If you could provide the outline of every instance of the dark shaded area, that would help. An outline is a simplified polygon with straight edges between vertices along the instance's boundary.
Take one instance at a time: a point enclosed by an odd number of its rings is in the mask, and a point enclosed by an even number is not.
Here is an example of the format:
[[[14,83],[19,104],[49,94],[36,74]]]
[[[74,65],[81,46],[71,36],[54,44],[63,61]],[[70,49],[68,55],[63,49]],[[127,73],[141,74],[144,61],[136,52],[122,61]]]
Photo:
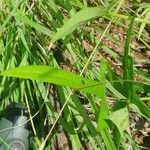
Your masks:
[[[143,144],[142,145],[144,147],[148,149],[150,149],[150,135],[149,136],[146,136],[143,138]],[[149,133],[150,134],[150,133]]]

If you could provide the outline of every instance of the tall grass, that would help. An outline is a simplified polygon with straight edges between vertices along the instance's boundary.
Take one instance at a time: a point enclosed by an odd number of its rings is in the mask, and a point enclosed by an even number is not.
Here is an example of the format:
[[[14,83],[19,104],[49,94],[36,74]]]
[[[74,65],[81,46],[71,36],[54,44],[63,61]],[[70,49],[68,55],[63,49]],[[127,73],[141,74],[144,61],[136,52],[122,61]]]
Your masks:
[[[150,92],[150,79],[147,72],[138,70],[135,66],[134,57],[130,54],[134,50],[131,46],[133,36],[141,42],[145,49],[149,49],[148,41],[149,37],[145,27],[150,24],[148,16],[149,12],[145,2],[143,5],[136,5],[136,10],[129,9],[125,11],[126,2],[122,0],[104,1],[89,1],[69,0],[61,1],[56,0],[20,1],[1,0],[0,7],[0,47],[1,85],[0,90],[1,96],[0,111],[3,112],[7,105],[12,101],[25,104],[28,109],[30,116],[31,130],[30,141],[31,149],[56,149],[56,145],[61,150],[65,144],[71,149],[128,149],[129,144],[134,149],[139,149],[139,145],[134,140],[129,129],[131,124],[129,116],[132,108],[142,116],[149,120],[150,116],[150,109],[141,99],[139,91],[145,92],[145,98],[149,99],[148,95]],[[126,34],[124,43],[122,42],[113,34],[109,32],[112,25],[125,30]],[[115,49],[110,48],[103,39],[108,39],[112,41],[117,45],[119,43],[123,48],[120,56]],[[119,64],[122,63],[123,67],[119,67],[120,73],[119,76],[116,71],[117,66],[114,67],[114,64],[109,58]],[[58,141],[62,136],[66,136],[62,140]],[[86,42],[87,49],[82,43]],[[108,58],[105,54],[110,54]],[[136,15],[140,13],[142,16]]]

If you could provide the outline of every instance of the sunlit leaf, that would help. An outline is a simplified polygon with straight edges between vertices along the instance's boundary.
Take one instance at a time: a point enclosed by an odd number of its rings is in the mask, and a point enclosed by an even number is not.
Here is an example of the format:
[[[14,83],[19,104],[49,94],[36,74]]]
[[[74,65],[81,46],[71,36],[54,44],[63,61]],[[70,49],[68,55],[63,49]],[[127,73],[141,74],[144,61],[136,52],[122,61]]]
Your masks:
[[[1,76],[5,76],[16,77],[26,79],[36,80],[44,82],[52,83],[58,85],[68,86],[77,90],[79,90],[85,92],[94,94],[98,96],[100,96],[99,91],[99,87],[100,89],[102,85],[100,85],[98,81],[97,83],[96,81],[81,77],[78,75],[59,69],[52,67],[42,65],[36,66],[32,66],[32,65],[30,66],[26,66],[20,67],[13,69],[7,70],[1,73],[0,74]]]
[[[129,115],[127,107],[120,109],[114,112],[107,117],[107,119],[114,123],[118,129],[122,137],[123,137],[123,131],[125,131],[129,126]]]
[[[90,8],[86,8],[76,13],[76,14],[66,21],[64,25],[60,28],[58,30],[52,37],[52,40],[50,41],[54,42],[63,37],[70,34],[71,33],[80,25],[83,23],[87,22],[88,21],[97,17],[100,17],[106,15],[106,10],[103,9],[98,7],[88,7]]]

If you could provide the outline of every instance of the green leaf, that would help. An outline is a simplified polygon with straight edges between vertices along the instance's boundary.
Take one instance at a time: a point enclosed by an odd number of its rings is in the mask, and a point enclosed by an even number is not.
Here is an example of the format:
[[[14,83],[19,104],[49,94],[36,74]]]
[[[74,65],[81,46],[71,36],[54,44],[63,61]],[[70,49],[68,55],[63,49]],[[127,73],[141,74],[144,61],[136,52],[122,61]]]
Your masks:
[[[142,33],[145,27],[146,23],[142,23],[140,27],[139,34],[138,35],[138,39],[140,39]],[[148,13],[147,14],[145,17],[146,20],[150,20],[150,12]]]
[[[150,108],[142,101],[141,100],[137,94],[135,93],[134,93],[132,101],[133,104],[137,106],[140,112],[140,114],[141,112],[143,116],[147,118],[150,118]]]
[[[63,70],[47,66],[42,65],[36,66],[32,66],[32,65],[30,66],[26,66],[20,67],[13,69],[7,70],[1,73],[0,74],[2,76],[17,77],[25,79],[37,80],[39,81],[51,83],[58,85],[68,86],[77,90],[78,90],[89,93],[94,94],[100,97],[99,90],[101,88],[102,84],[93,80],[81,77],[78,75],[74,74],[70,72],[64,71]]]
[[[105,120],[109,113],[109,107],[106,100],[105,95],[106,97],[106,86],[104,83],[99,89],[100,97],[99,97],[101,100],[101,104],[100,104],[101,106],[98,118],[97,129],[100,132],[105,144],[108,150],[109,149],[115,150],[116,149],[114,144],[111,138],[111,136],[109,132],[108,131],[108,127],[109,129],[107,122],[106,124],[106,120]],[[105,77],[107,70],[107,64],[105,60],[103,59],[101,60],[100,73],[100,82],[106,82],[106,77]]]
[[[123,131],[125,131],[129,126],[129,115],[127,107],[120,109],[114,112],[107,117],[107,119],[114,123],[118,129],[121,135],[122,138],[123,136]]]
[[[88,128],[92,137],[93,137],[100,148],[101,149],[103,150],[103,145],[101,141],[101,139],[92,122],[91,121],[91,120],[88,115],[86,111],[84,109],[83,105],[80,101],[76,95],[72,95],[72,97],[73,101],[76,106],[76,107],[80,114],[83,118],[85,123],[86,123],[86,125]]]
[[[7,15],[7,19],[6,17],[5,21],[3,21],[3,23],[0,27],[0,36],[3,31],[4,31],[5,27],[10,20],[13,16],[13,13],[14,15],[19,6],[21,2],[20,0],[19,2],[15,3],[15,5],[13,9],[10,13],[11,14]]]
[[[101,106],[99,116],[98,118],[97,129],[99,131],[102,129],[108,128],[108,126],[105,120],[108,115],[109,111],[107,102],[105,97],[106,91],[106,86],[104,83],[99,90],[101,102]],[[106,82],[106,78],[105,75],[107,70],[107,66],[106,62],[102,59],[101,63],[100,72],[100,82]]]
[[[77,150],[82,148],[79,138],[75,130],[75,126],[73,121],[72,112],[68,105],[66,105],[66,107],[64,109],[64,117],[66,121],[67,127],[70,131],[69,133],[71,142],[72,142],[72,144],[75,148]],[[64,105],[65,102],[67,98],[67,94],[66,96],[65,91],[63,87],[62,86],[58,86],[58,93],[61,104]]]
[[[133,80],[133,59],[130,55],[129,52],[130,54],[130,47],[132,32],[134,20],[134,16],[131,20],[131,21],[127,34],[125,45],[124,51],[123,64],[123,77],[124,81],[123,85],[124,89],[124,95],[131,100],[133,97],[132,98],[133,94],[133,85],[131,81],[130,83],[129,80],[133,81],[131,80]]]
[[[25,23],[26,24],[27,24],[33,28],[34,28],[39,31],[48,36],[51,37],[51,33],[53,33],[48,29],[42,25],[38,23],[34,22],[36,21],[31,20],[26,16],[24,16],[20,14],[19,15],[19,10],[18,12],[14,17],[17,19],[15,20],[19,20]]]
[[[86,8],[76,13],[76,14],[66,21],[64,25],[60,28],[58,30],[52,37],[52,41],[51,39],[52,43],[53,43],[59,39],[61,39],[63,37],[68,35],[74,31],[77,27],[83,23],[87,22],[88,21],[97,17],[104,16],[106,15],[106,10],[103,9],[98,7],[88,7],[90,8]]]
[[[132,33],[133,26],[135,17],[132,17],[131,20],[131,22],[128,29],[126,40],[125,42],[124,55],[126,57],[129,55],[130,51],[130,45],[131,41]]]
[[[145,105],[146,104],[142,102],[138,96],[133,90],[133,83],[131,82],[129,82],[129,80],[132,81],[133,79],[133,60],[131,56],[129,55],[130,49],[131,38],[133,25],[134,19],[135,18],[132,18],[131,23],[128,30],[126,41],[125,47],[125,51],[124,53],[125,55],[123,59],[123,71],[124,69],[123,75],[123,79],[125,80],[123,85],[124,87],[124,95],[128,98],[129,98],[131,103],[135,104],[139,109],[142,114],[147,118],[150,118],[150,109]]]
[[[129,81],[133,81],[134,77],[132,76],[134,76],[133,71],[133,59],[132,57],[128,55],[129,56],[125,56],[123,59],[123,77],[124,81],[123,83],[124,91],[124,95],[131,100],[133,99],[133,91],[134,93],[133,88],[133,83]]]

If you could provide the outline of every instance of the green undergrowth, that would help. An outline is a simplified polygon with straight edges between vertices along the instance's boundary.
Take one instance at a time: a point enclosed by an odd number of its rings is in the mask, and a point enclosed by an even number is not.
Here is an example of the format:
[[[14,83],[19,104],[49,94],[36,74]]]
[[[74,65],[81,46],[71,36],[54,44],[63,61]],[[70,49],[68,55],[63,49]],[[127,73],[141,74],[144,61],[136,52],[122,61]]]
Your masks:
[[[3,112],[10,102],[23,103],[28,109],[30,116],[31,131],[30,136],[30,145],[31,149],[65,149],[63,142],[71,149],[107,149],[109,150],[128,149],[129,144],[133,149],[140,149],[140,145],[135,141],[129,126],[132,124],[131,113],[135,112],[145,119],[149,120],[150,116],[150,109],[146,102],[150,100],[150,78],[148,72],[135,67],[137,63],[131,53],[135,50],[132,46],[132,37],[136,38],[143,46],[145,50],[149,50],[149,46],[150,6],[145,2],[129,2],[134,6],[126,5],[127,2],[122,0],[103,1],[99,1],[59,0],[40,0],[34,1],[18,0],[14,1],[8,0],[0,0],[0,62],[1,76],[0,80],[1,84],[0,89],[0,112]],[[111,25],[124,29],[126,35],[123,43],[117,37],[110,33]],[[123,47],[121,56],[102,39],[108,39],[117,44],[118,43]],[[108,54],[110,58],[120,65],[121,62],[121,75],[116,74],[117,66],[113,67],[112,63],[102,54]],[[61,132],[67,137],[58,142]],[[89,47],[93,47],[88,51]],[[86,46],[82,43],[85,42]]]

